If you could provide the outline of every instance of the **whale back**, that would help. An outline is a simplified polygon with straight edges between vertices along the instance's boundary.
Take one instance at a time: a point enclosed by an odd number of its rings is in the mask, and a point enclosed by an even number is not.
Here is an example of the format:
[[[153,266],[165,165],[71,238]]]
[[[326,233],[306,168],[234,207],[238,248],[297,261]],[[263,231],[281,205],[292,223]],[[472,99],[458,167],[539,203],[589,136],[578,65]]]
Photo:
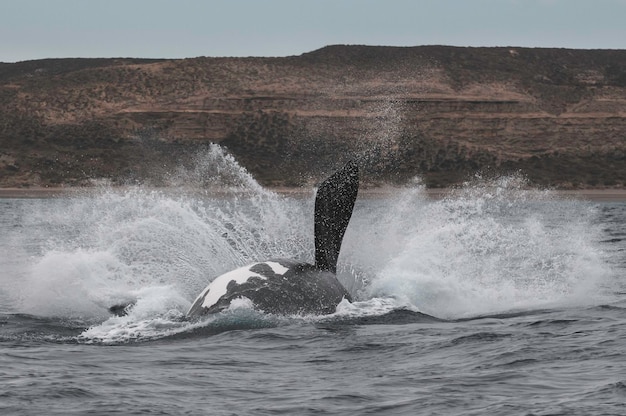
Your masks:
[[[359,169],[355,162],[351,161],[324,181],[318,189],[315,204],[314,222],[315,244],[315,268],[325,271],[336,272],[337,262],[343,238],[350,219],[358,192],[359,180]]]
[[[229,308],[234,300],[250,301],[255,308],[266,313],[286,315],[305,314],[330,314],[335,312],[338,304],[344,299],[351,301],[350,293],[344,288],[333,273],[316,269],[313,265],[289,259],[273,259],[248,265],[231,271],[215,278],[195,300],[187,313],[187,317],[195,317],[213,313],[217,313]]]

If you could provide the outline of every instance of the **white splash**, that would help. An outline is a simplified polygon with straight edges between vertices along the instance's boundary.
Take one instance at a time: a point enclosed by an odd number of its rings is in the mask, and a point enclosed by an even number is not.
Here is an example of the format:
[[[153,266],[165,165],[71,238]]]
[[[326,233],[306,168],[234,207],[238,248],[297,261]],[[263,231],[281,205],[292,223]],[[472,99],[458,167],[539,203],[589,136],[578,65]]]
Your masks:
[[[368,297],[390,296],[419,308],[422,312],[439,317],[454,318],[513,310],[596,302],[609,273],[602,251],[597,247],[602,229],[594,223],[595,211],[592,205],[582,202],[558,200],[552,193],[525,190],[523,182],[514,176],[491,181],[481,181],[467,185],[446,199],[420,205],[419,211],[397,205],[402,210],[391,214],[392,218],[410,218],[411,223],[403,222],[409,233],[398,233],[400,241],[392,243],[401,246],[377,272],[366,292]]]
[[[11,268],[19,278],[0,288],[12,306],[11,313],[26,313],[41,316],[85,319],[91,326],[80,338],[112,342],[159,337],[193,330],[221,318],[236,322],[257,319],[259,313],[247,310],[245,298],[217,316],[193,323],[181,320],[191,301],[213,277],[248,263],[269,258],[291,258],[306,261],[313,258],[313,194],[303,199],[284,198],[264,189],[218,147],[199,157],[201,167],[193,170],[191,183],[202,189],[105,189],[72,198],[34,202],[21,215],[19,242],[29,238],[20,249],[29,254]],[[527,191],[516,177],[468,184],[443,201],[431,201],[419,186],[398,190],[395,194],[375,200],[360,196],[346,233],[339,260],[338,278],[357,298],[357,303],[341,302],[336,315],[382,314],[403,307],[440,317],[460,317],[571,302],[579,304],[592,300],[606,280],[607,266],[597,242],[602,239],[592,204],[559,200],[549,192]],[[110,317],[108,307],[131,300],[138,301],[126,317]],[[203,175],[203,168],[211,166],[216,175],[227,175],[224,181]],[[266,263],[278,275],[288,270],[275,261]],[[247,279],[254,275],[247,265],[235,279]],[[235,187],[233,194],[212,193],[213,187],[223,188]],[[178,178],[185,183],[182,169]],[[224,286],[215,295],[224,294]]]

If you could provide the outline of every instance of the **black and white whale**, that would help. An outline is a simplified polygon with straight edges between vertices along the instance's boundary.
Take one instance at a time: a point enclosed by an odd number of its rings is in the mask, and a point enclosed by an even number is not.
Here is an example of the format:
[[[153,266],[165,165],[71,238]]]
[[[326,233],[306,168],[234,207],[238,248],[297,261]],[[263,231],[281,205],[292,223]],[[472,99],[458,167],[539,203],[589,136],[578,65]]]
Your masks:
[[[273,259],[248,265],[223,274],[214,279],[200,294],[195,300],[187,313],[188,319],[226,310],[234,300],[247,299],[258,309],[266,313],[281,314],[330,314],[335,312],[338,304],[344,299],[352,301],[349,293],[336,278],[337,262],[343,238],[351,216],[358,191],[359,181],[358,165],[354,162],[349,162],[322,183],[317,191],[314,216],[315,250],[315,264],[309,264],[290,259]]]

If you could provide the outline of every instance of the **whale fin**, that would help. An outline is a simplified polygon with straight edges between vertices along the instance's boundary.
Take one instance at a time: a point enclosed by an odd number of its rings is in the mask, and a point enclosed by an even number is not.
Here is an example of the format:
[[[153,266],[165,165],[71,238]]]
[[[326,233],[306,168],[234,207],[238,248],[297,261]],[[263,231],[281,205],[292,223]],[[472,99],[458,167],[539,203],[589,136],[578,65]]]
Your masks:
[[[359,186],[359,173],[358,166],[354,161],[350,161],[342,168],[325,180],[318,189],[315,204],[314,224],[315,240],[315,266],[319,269],[335,273],[340,249],[347,226],[351,217]]]

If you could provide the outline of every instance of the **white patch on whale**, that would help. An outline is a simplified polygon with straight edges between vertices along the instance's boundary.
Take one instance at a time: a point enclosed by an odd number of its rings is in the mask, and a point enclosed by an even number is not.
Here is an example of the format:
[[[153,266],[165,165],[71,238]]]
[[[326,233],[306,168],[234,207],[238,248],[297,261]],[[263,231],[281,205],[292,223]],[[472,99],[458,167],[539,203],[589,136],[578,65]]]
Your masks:
[[[216,278],[196,299],[193,304],[195,304],[199,299],[204,297],[202,307],[209,308],[219,301],[220,298],[227,293],[228,284],[233,281],[238,284],[243,284],[253,277],[257,277],[266,280],[268,278],[250,270],[253,267],[258,263],[255,264],[242,267],[226,273]]]
[[[273,271],[275,274],[279,275],[283,275],[290,269],[286,267],[285,267],[279,263],[272,261],[266,261],[265,264],[269,266]]]

